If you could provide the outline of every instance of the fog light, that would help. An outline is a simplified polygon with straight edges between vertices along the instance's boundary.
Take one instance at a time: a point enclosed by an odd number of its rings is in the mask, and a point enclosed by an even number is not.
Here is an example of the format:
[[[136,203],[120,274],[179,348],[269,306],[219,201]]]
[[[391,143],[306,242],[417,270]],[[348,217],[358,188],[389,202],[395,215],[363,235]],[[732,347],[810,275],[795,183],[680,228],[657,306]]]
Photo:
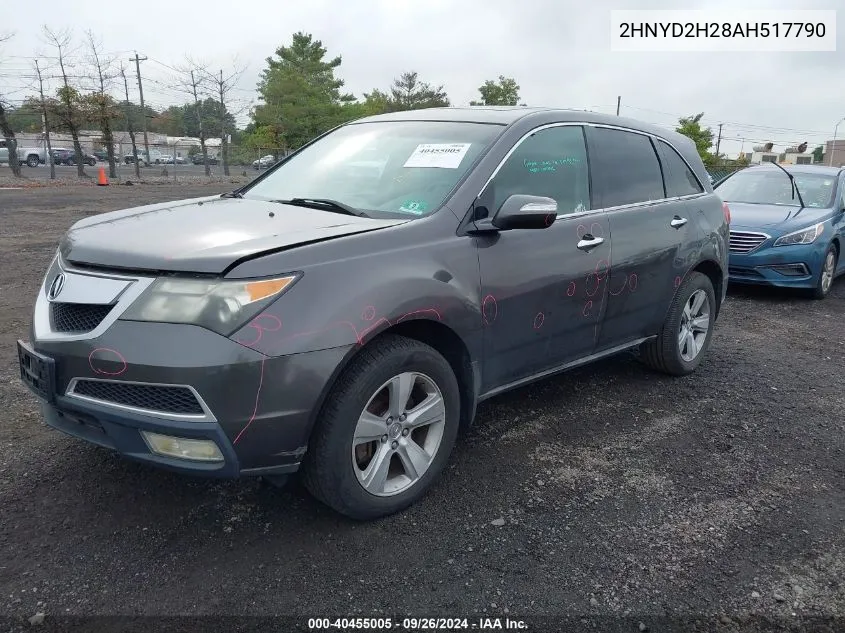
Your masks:
[[[223,455],[214,441],[182,438],[141,431],[151,450],[157,454],[183,459],[212,462],[223,461]]]

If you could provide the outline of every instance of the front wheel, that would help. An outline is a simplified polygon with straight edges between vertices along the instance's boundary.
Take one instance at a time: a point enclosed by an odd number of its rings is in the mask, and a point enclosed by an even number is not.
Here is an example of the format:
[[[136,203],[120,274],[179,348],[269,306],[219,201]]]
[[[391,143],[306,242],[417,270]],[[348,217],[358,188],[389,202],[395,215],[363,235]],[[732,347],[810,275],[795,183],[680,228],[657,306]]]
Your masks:
[[[642,344],[640,348],[640,358],[647,365],[654,369],[670,375],[681,376],[692,373],[701,362],[709,346],[715,321],[716,301],[712,283],[706,275],[698,272],[692,272],[678,289],[670,307],[658,336]]]
[[[312,437],[303,468],[304,484],[313,495],[337,511],[354,519],[363,520],[389,515],[410,506],[424,495],[444,468],[455,442],[459,426],[460,404],[459,386],[450,365],[435,349],[418,341],[386,334],[366,347],[343,372],[327,398]]]
[[[820,300],[827,297],[832,287],[838,259],[838,251],[835,244],[831,243],[826,250],[822,266],[816,286],[813,291],[813,297]]]

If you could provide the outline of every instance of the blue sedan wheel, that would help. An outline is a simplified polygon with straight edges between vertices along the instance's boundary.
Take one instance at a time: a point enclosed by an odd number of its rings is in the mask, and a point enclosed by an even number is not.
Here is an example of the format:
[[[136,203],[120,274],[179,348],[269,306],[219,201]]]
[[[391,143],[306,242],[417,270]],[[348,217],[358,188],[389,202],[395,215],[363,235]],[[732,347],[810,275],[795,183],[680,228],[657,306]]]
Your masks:
[[[814,297],[817,299],[824,299],[829,293],[832,287],[838,258],[838,251],[835,245],[831,244],[826,251],[823,264],[816,287],[814,291]]]

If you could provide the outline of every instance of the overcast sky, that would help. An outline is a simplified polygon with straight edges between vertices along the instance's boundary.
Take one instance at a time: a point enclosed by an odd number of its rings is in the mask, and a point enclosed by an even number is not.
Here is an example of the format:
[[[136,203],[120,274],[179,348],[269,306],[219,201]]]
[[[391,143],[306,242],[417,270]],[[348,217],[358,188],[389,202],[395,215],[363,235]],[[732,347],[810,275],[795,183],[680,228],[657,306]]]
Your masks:
[[[678,0],[338,0],[251,0],[244,2],[213,0],[143,0],[137,3],[62,2],[47,0],[32,6],[14,1],[5,11],[1,31],[14,31],[15,38],[1,48],[0,93],[10,94],[13,101],[26,95],[32,57],[37,53],[52,55],[40,32],[43,22],[55,29],[70,28],[80,44],[87,28],[101,36],[104,50],[128,61],[134,50],[150,59],[141,65],[146,101],[155,108],[186,101],[172,86],[170,67],[184,62],[185,53],[226,71],[235,56],[248,66],[236,94],[244,106],[254,101],[257,76],[277,47],[288,43],[293,32],[302,30],[321,40],[331,56],[341,55],[344,61],[338,73],[355,96],[376,87],[386,89],[394,77],[407,70],[417,70],[422,80],[444,85],[454,105],[467,105],[485,79],[503,74],[517,79],[524,103],[615,112],[617,95],[622,97],[622,114],[667,126],[674,125],[678,117],[704,111],[706,122],[714,128],[724,122],[722,151],[733,154],[744,148],[770,140],[779,148],[806,140],[812,147],[832,137],[835,122],[845,117],[845,41],[841,0],[801,0],[800,9],[835,9],[839,4],[837,53],[618,53],[610,52],[610,9],[796,8],[797,2],[776,0],[698,0],[685,5]],[[130,86],[130,97],[137,99],[137,86]]]

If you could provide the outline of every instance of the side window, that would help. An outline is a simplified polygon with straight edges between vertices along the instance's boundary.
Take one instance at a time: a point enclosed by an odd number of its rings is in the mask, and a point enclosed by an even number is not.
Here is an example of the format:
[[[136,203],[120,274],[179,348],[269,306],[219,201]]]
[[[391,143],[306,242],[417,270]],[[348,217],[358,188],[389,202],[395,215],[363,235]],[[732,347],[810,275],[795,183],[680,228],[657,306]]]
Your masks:
[[[597,127],[590,130],[595,147],[595,158],[591,157],[594,181],[601,182],[602,207],[612,207],[663,199],[665,195],[661,168],[653,146],[649,137],[641,134],[614,129]]]
[[[502,166],[483,195],[485,206],[489,205],[489,215],[493,215],[510,195],[520,194],[550,197],[557,201],[559,214],[569,214],[590,209],[589,178],[584,134],[582,126],[560,126],[540,130],[523,140]]]
[[[671,197],[691,195],[703,192],[703,188],[692,171],[678,153],[669,145],[663,141],[659,140],[657,142],[664,170],[664,174],[667,196]]]

